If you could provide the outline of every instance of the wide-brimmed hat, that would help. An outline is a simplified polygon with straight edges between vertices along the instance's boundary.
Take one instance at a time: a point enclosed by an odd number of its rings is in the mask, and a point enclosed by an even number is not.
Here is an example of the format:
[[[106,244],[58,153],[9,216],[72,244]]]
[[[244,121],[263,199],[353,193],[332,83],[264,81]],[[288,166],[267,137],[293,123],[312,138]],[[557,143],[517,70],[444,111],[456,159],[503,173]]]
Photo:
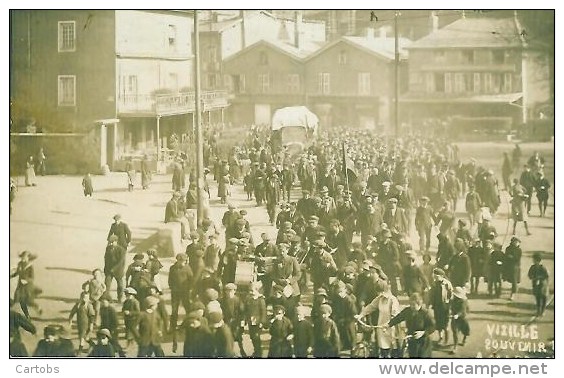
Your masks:
[[[108,338],[109,339],[111,339],[111,333],[108,329],[104,328],[97,330],[97,336],[104,336]]]
[[[28,260],[33,260],[37,258],[37,255],[34,254],[26,250],[19,253],[19,257],[23,259],[25,257],[27,257]]]

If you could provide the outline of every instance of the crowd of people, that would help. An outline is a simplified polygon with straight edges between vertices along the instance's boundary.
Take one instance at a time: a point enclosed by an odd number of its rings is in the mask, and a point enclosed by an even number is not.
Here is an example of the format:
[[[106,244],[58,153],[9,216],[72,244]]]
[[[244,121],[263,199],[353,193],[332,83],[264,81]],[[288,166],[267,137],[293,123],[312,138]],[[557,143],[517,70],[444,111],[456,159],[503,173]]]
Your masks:
[[[431,356],[433,349],[447,347],[454,355],[470,334],[468,304],[477,294],[500,298],[503,280],[511,283],[510,301],[518,291],[521,277],[521,239],[515,235],[517,222],[524,222],[527,235],[532,196],[536,193],[541,217],[545,214],[550,185],[544,174],[544,161],[536,152],[519,175],[520,151],[517,144],[511,160],[505,155],[502,174],[510,196],[514,235],[506,246],[491,222],[501,206],[500,189],[493,170],[478,164],[477,160],[461,161],[457,146],[442,140],[411,136],[401,139],[382,138],[364,131],[339,130],[320,135],[313,145],[298,156],[270,146],[267,138],[258,131],[221,160],[210,145],[207,160],[221,200],[228,208],[219,227],[204,213],[203,219],[196,219],[197,191],[192,173],[186,193],[182,158],[175,162],[173,178],[174,193],[165,210],[165,222],[180,222],[182,238],[189,241],[185,253],[179,253],[169,271],[167,289],[161,279],[162,264],[155,249],[135,254],[132,263],[126,267],[126,253],[132,237],[129,228],[117,214],[108,235],[103,269],[94,269],[69,313],[69,322],[76,321],[80,352],[95,357],[124,356],[131,343],[137,344],[137,357],[163,357],[162,341],[171,338],[175,354],[183,335],[183,357],[264,357],[280,358],[313,356],[322,358],[359,355],[359,345],[370,345],[369,356],[422,358]],[[30,252],[23,252],[15,276],[19,276],[15,302],[20,304],[25,316],[10,313],[11,353],[27,354],[19,339],[19,328],[35,333],[28,309],[37,293],[30,270]],[[261,241],[254,242],[246,211],[230,204],[231,185],[242,185],[249,201],[264,207],[277,234],[261,233]],[[537,252],[526,276],[531,280],[537,316],[542,316],[547,306],[549,274]],[[33,356],[71,355],[63,326],[49,325]],[[466,216],[457,217],[458,201],[464,202]],[[170,313],[163,298],[165,290],[170,291]],[[303,197],[296,200],[291,191],[300,186]],[[253,351],[247,350],[242,340],[249,335]],[[416,249],[410,244],[411,234],[419,235]],[[260,336],[264,333],[271,335],[267,348]],[[111,298],[111,286],[116,281],[117,298]],[[432,238],[437,236],[437,251],[431,250]],[[211,198],[206,176],[205,197]],[[123,319],[125,332],[121,332],[119,318]],[[487,283],[487,290],[480,289],[481,281]],[[178,315],[182,305],[186,316]],[[511,176],[520,175],[511,185]],[[409,306],[399,305],[407,299]]]

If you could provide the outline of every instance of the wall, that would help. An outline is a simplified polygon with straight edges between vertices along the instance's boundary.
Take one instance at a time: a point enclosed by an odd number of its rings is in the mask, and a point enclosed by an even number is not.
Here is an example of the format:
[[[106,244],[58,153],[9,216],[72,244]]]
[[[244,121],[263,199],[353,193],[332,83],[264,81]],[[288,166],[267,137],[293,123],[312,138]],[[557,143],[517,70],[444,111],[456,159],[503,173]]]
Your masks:
[[[192,45],[193,17],[185,14],[179,14],[172,12],[145,11],[127,10],[116,10],[116,53],[119,55],[138,55],[180,57],[186,58],[192,55]],[[174,25],[176,28],[176,42],[174,46],[169,46],[169,25]]]
[[[95,119],[115,118],[115,97],[114,12],[103,10],[41,10],[37,11],[12,11],[13,19],[11,26],[13,32],[12,49],[13,58],[10,69],[14,76],[11,86],[11,97],[16,101],[24,101],[30,115],[36,119],[38,126],[51,131],[71,131],[80,132],[90,127]],[[58,75],[76,75],[76,106],[58,107]],[[75,52],[58,52],[58,21],[75,21],[76,48]],[[30,34],[29,42],[27,37],[28,21]],[[30,64],[30,72],[26,69]]]
[[[128,76],[137,76],[137,93],[140,95],[150,95],[154,90],[163,89],[179,90],[184,88],[193,86],[193,60],[181,61],[177,61],[154,59],[117,59],[117,82],[118,98],[125,93],[134,94],[128,92]],[[176,74],[178,79],[178,88],[173,88],[174,84],[171,79],[170,74]]]
[[[330,96],[358,96],[358,73],[367,72],[371,73],[370,96],[386,96],[393,95],[393,87],[391,87],[390,76],[393,80],[393,71],[388,61],[379,58],[372,54],[363,51],[345,42],[340,42],[327,50],[312,58],[306,62],[306,82],[308,94],[315,95],[319,95],[318,86],[318,73],[325,72],[330,73]],[[347,57],[347,61],[346,65],[339,65],[339,55],[343,51]]]

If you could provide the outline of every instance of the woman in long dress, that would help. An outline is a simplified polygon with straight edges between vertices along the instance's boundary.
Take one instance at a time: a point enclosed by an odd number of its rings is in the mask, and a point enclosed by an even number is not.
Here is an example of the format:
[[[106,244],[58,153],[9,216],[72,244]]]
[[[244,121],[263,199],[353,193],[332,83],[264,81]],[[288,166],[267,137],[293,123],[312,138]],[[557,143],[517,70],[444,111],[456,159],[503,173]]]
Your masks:
[[[35,180],[36,177],[35,172],[35,162],[33,156],[30,156],[26,162],[25,181],[26,186],[34,186],[36,185]]]
[[[20,260],[15,270],[11,275],[11,278],[18,276],[18,281],[14,296],[14,300],[19,303],[25,316],[29,319],[30,318],[29,307],[33,307],[40,316],[42,311],[38,304],[35,302],[35,298],[43,291],[34,285],[34,271],[33,262],[36,258],[36,256],[28,251],[24,251],[19,254]]]
[[[358,317],[362,318],[374,312],[377,312],[377,326],[384,326],[395,316],[400,312],[400,307],[398,299],[392,294],[388,283],[382,281],[383,292],[370,303],[362,309]],[[398,330],[394,327],[380,327],[376,329],[376,341],[379,348],[380,356],[382,358],[391,358],[391,351],[398,348],[397,342]]]

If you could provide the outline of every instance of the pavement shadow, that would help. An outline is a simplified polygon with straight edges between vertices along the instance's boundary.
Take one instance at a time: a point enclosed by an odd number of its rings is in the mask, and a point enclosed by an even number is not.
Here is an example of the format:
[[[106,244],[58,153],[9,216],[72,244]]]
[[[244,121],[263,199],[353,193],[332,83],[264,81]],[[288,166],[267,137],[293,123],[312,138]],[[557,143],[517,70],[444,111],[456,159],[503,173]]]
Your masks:
[[[145,238],[133,239],[131,244],[135,244],[133,248],[129,250],[129,253],[135,254],[138,253],[145,253],[149,249],[158,247],[158,234],[156,230],[151,236]]]
[[[92,270],[90,269],[71,268],[65,267],[47,267],[44,269],[49,270],[55,270],[68,271],[78,273],[85,274],[90,276],[92,274]]]
[[[123,206],[127,206],[128,205],[122,202],[111,200],[110,199],[98,198],[97,200],[101,202],[111,203],[111,204]]]

